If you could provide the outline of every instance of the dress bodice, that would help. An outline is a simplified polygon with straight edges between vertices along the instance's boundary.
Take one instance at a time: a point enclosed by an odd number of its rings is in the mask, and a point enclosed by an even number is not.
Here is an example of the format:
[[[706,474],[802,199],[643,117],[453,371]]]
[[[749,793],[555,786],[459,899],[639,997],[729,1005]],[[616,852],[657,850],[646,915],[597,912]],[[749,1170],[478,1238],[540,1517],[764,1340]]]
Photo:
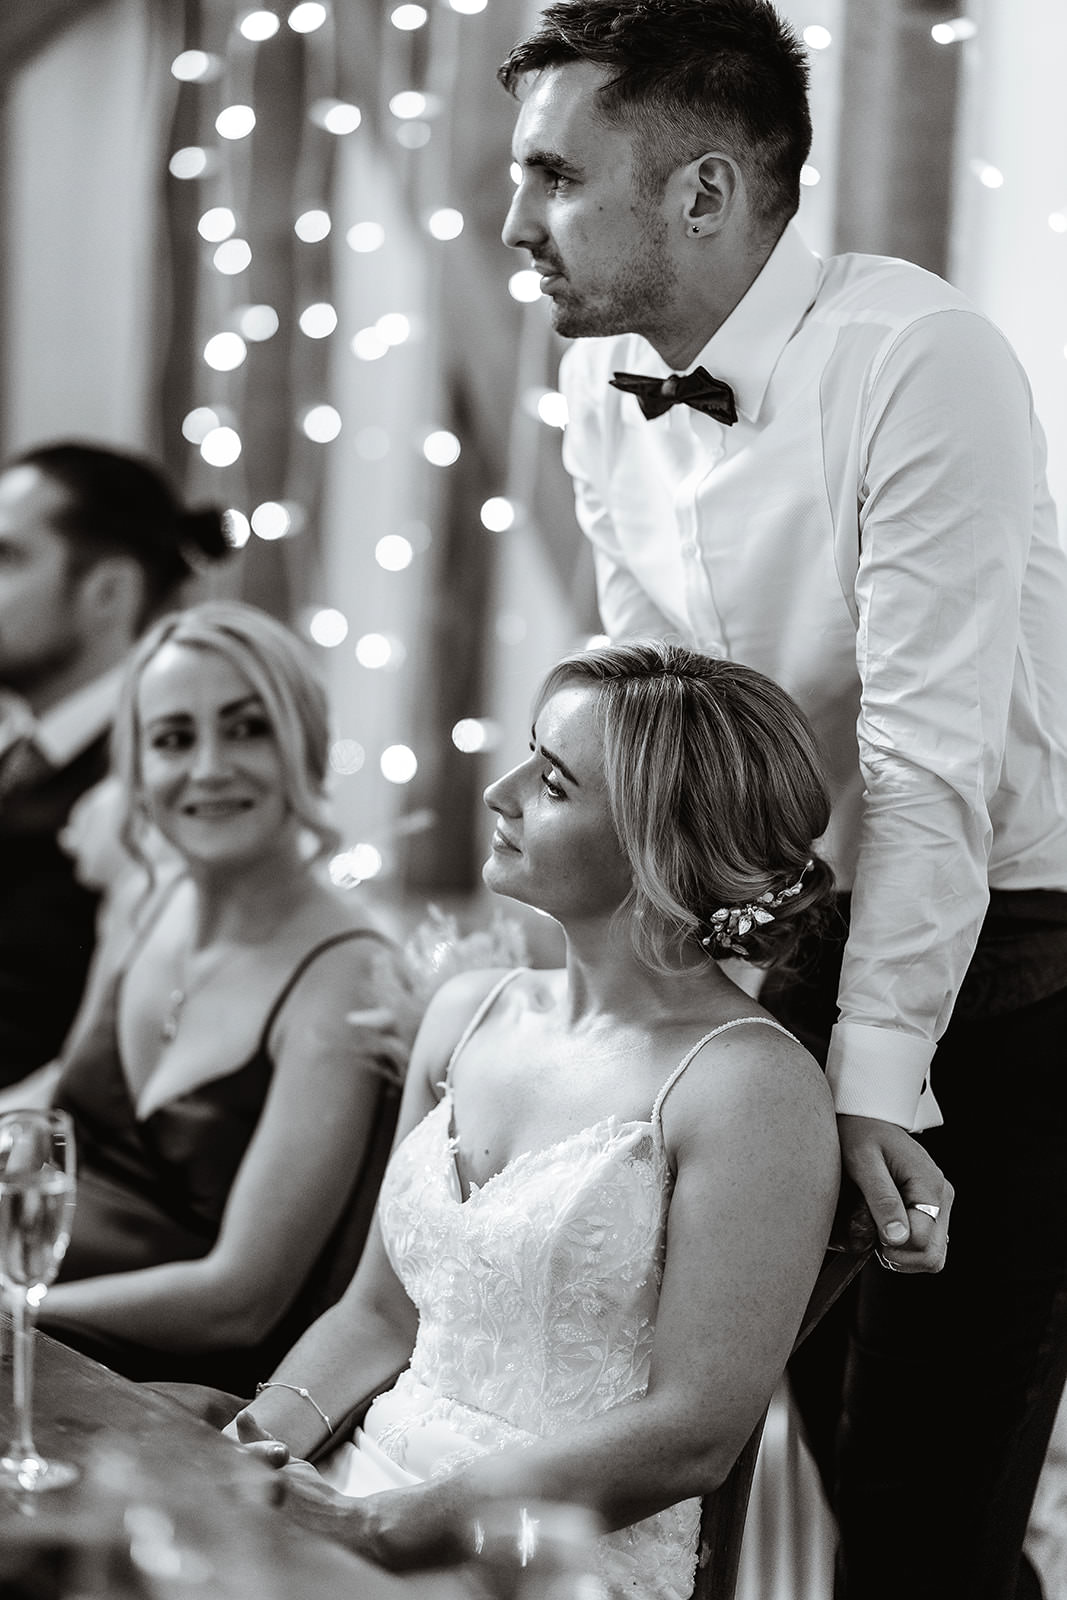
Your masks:
[[[663,1229],[671,1178],[658,1123],[603,1120],[540,1152],[520,1155],[462,1202],[451,1135],[451,1093],[447,1094],[397,1151],[383,1186],[379,1213],[390,1258],[421,1318],[410,1369],[420,1381],[439,1388],[445,1374],[451,1396],[537,1434],[550,1434],[645,1392],[662,1264]]]
[[[540,1151],[521,1153],[463,1200],[456,1161],[450,1069],[441,1100],[393,1153],[378,1202],[381,1231],[394,1269],[419,1312],[419,1325],[410,1367],[372,1409],[366,1427],[397,1464],[423,1473],[447,1471],[482,1451],[553,1435],[644,1395],[648,1382],[673,1177],[663,1139],[661,1113],[664,1098],[711,1033],[698,1041],[663,1086],[647,1120],[603,1119]],[[600,1540],[602,1571],[611,1592],[679,1600],[691,1592],[700,1504],[691,1499]],[[500,990],[486,1000],[453,1056],[453,1060]],[[435,1433],[432,1451],[424,1448],[427,1429]]]

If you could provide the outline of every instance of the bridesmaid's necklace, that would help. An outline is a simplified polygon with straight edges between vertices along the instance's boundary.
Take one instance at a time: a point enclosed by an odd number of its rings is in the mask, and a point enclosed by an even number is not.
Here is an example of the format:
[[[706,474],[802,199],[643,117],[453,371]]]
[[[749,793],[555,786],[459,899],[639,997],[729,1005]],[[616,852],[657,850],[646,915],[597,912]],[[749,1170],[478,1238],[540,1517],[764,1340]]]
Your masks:
[[[227,959],[227,953],[223,952],[212,964],[190,981],[188,974],[189,961],[187,956],[181,984],[172,989],[161,1020],[159,1035],[161,1043],[169,1045],[175,1041],[180,1029],[183,1012],[188,1000],[221,970]]]

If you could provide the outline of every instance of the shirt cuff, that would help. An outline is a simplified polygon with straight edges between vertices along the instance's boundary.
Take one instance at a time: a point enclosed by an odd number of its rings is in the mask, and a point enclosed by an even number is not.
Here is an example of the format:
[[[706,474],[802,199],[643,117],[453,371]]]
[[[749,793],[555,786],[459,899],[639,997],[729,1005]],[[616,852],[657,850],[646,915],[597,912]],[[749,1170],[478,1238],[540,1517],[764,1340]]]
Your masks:
[[[826,1070],[838,1114],[860,1115],[895,1123],[913,1132],[941,1125],[943,1119],[930,1085],[930,1064],[936,1045],[927,1039],[897,1030],[854,1023],[837,1023],[832,1032]]]

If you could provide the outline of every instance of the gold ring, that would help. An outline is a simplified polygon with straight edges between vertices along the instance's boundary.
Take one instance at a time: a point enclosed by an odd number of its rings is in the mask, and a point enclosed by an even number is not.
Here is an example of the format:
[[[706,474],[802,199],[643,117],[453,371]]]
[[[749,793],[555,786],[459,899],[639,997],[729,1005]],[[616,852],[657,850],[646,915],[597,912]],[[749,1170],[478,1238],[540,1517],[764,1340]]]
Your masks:
[[[915,1203],[910,1208],[921,1212],[929,1216],[932,1220],[936,1221],[940,1213],[940,1206],[932,1204],[922,1203]]]

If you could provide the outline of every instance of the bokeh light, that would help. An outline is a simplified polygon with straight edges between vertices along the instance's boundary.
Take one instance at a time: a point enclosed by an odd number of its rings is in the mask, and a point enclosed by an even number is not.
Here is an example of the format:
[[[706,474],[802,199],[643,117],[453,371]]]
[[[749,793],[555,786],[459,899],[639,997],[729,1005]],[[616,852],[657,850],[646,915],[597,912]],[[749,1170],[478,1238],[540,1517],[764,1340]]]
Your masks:
[[[969,17],[958,17],[948,21],[936,24],[931,27],[931,37],[939,44],[949,44],[965,41],[975,36],[978,30],[977,23]]]
[[[370,253],[380,248],[385,242],[385,231],[380,223],[373,221],[364,221],[355,224],[348,229],[346,236],[346,242],[352,250],[358,253]]]
[[[325,239],[331,231],[332,223],[328,212],[320,208],[312,208],[302,213],[294,223],[294,231],[303,242],[312,243]]]
[[[309,110],[309,118],[316,125],[336,136],[344,136],[358,129],[362,121],[362,113],[355,104],[331,98],[316,100]]]
[[[242,548],[247,544],[251,534],[251,528],[247,517],[239,510],[235,508],[229,508],[222,513],[223,528],[224,534],[229,544],[234,548]]]
[[[480,718],[464,718],[457,722],[452,729],[451,736],[454,747],[464,753],[477,753],[495,748],[499,744],[500,732],[499,726],[490,719]]]
[[[234,332],[222,332],[209,338],[204,348],[203,357],[206,364],[216,371],[233,371],[246,360],[247,348],[241,336]]]
[[[171,62],[171,74],[181,82],[204,82],[218,74],[221,64],[217,57],[198,49],[190,49],[182,52]]]
[[[514,299],[523,303],[533,303],[541,297],[540,274],[533,268],[524,268],[512,274],[508,282],[508,291]]]
[[[430,527],[424,522],[420,520],[410,520],[402,524],[400,531],[402,535],[408,539],[415,553],[423,553],[431,547],[433,541],[433,537]]]
[[[254,42],[262,42],[274,36],[280,27],[280,20],[274,12],[264,9],[248,12],[239,23],[239,29],[244,38]]]
[[[415,754],[408,746],[399,743],[387,747],[382,753],[379,764],[382,775],[388,781],[395,784],[406,784],[414,778],[418,769],[418,763]]]
[[[815,23],[804,28],[802,36],[805,43],[813,50],[823,50],[829,48],[832,42],[832,35],[826,27]]]
[[[369,878],[375,877],[382,871],[383,859],[377,848],[369,843],[361,842],[333,857],[329,863],[328,872],[331,880],[338,888],[352,888]]]
[[[292,521],[289,511],[283,503],[267,500],[256,506],[251,515],[250,519],[252,530],[258,538],[267,542],[272,542],[285,537],[291,531]]]
[[[431,213],[427,221],[427,227],[432,236],[439,240],[450,240],[459,236],[464,226],[463,214],[455,208],[446,207],[438,209]]]
[[[253,107],[245,104],[233,104],[220,111],[215,120],[215,127],[221,138],[236,141],[247,137],[253,130],[256,124],[256,117]]]
[[[214,266],[220,273],[230,276],[236,275],[247,269],[252,259],[251,247],[246,240],[239,238],[231,238],[220,244],[215,251],[213,257]]]
[[[205,462],[214,466],[222,467],[231,465],[240,457],[242,447],[240,437],[232,427],[221,426],[211,429],[200,443],[200,453]]]
[[[451,465],[459,458],[461,447],[459,439],[449,430],[435,430],[423,439],[422,450],[427,461],[434,465],[441,466]]]
[[[422,5],[411,3],[406,3],[398,6],[390,13],[390,21],[394,27],[402,31],[412,31],[424,26],[428,19],[428,13]]]
[[[402,664],[403,655],[397,648],[398,642],[381,633],[371,632],[360,637],[355,646],[355,656],[360,665],[369,670],[377,670]]]
[[[236,226],[236,217],[229,207],[220,206],[211,208],[200,217],[197,227],[199,233],[207,242],[218,243],[232,236]]]
[[[325,23],[327,16],[326,6],[314,0],[303,0],[303,3],[298,4],[289,12],[288,25],[293,31],[305,34],[315,31]]]
[[[315,643],[325,648],[333,648],[343,643],[349,632],[349,626],[346,616],[339,610],[332,607],[323,607],[314,612],[308,622],[308,631],[311,638]]]
[[[1005,181],[1004,174],[994,165],[980,158],[974,158],[969,163],[970,169],[984,187],[995,189],[1002,187]]]
[[[564,430],[568,421],[568,408],[565,396],[559,391],[549,390],[539,397],[536,407],[537,415],[545,425]]]
[[[342,427],[342,420],[337,410],[328,404],[321,404],[310,408],[304,416],[302,425],[305,435],[313,441],[323,443],[330,442],[338,436]]]
[[[392,534],[381,537],[375,547],[375,559],[378,565],[386,571],[399,572],[410,566],[414,556],[414,550],[409,540],[400,534]]]
[[[357,331],[351,340],[350,347],[358,359],[365,361],[377,360],[387,354],[389,347],[389,342],[377,327],[367,327]]]
[[[405,148],[413,150],[422,148],[431,140],[432,132],[430,124],[417,120],[401,123],[396,129],[394,135],[397,142]]]
[[[420,117],[425,113],[427,106],[426,96],[421,91],[400,91],[391,97],[389,104],[389,109],[395,117],[404,120]]]
[[[278,313],[272,306],[265,304],[254,304],[242,308],[238,314],[238,326],[245,339],[254,342],[261,342],[270,338],[277,332],[279,325]]]
[[[299,318],[300,329],[308,338],[319,339],[329,336],[336,329],[338,322],[337,313],[333,305],[327,302],[315,302],[305,308]]]
[[[379,317],[375,325],[376,330],[389,346],[398,345],[405,342],[411,335],[411,325],[410,320],[405,314],[397,312],[389,312]]]
[[[512,527],[516,519],[516,510],[514,504],[506,497],[491,497],[484,502],[480,511],[480,520],[487,531],[502,532]]]
[[[220,417],[212,407],[202,406],[192,409],[184,418],[181,425],[182,435],[191,443],[199,445],[211,430],[220,426]]]
[[[340,738],[331,743],[328,760],[331,770],[342,775],[350,776],[361,770],[365,762],[365,752],[363,746],[353,738]]]
[[[210,162],[209,153],[200,146],[184,146],[175,151],[169,160],[168,169],[174,177],[185,180],[192,179],[205,175],[209,168]]]

